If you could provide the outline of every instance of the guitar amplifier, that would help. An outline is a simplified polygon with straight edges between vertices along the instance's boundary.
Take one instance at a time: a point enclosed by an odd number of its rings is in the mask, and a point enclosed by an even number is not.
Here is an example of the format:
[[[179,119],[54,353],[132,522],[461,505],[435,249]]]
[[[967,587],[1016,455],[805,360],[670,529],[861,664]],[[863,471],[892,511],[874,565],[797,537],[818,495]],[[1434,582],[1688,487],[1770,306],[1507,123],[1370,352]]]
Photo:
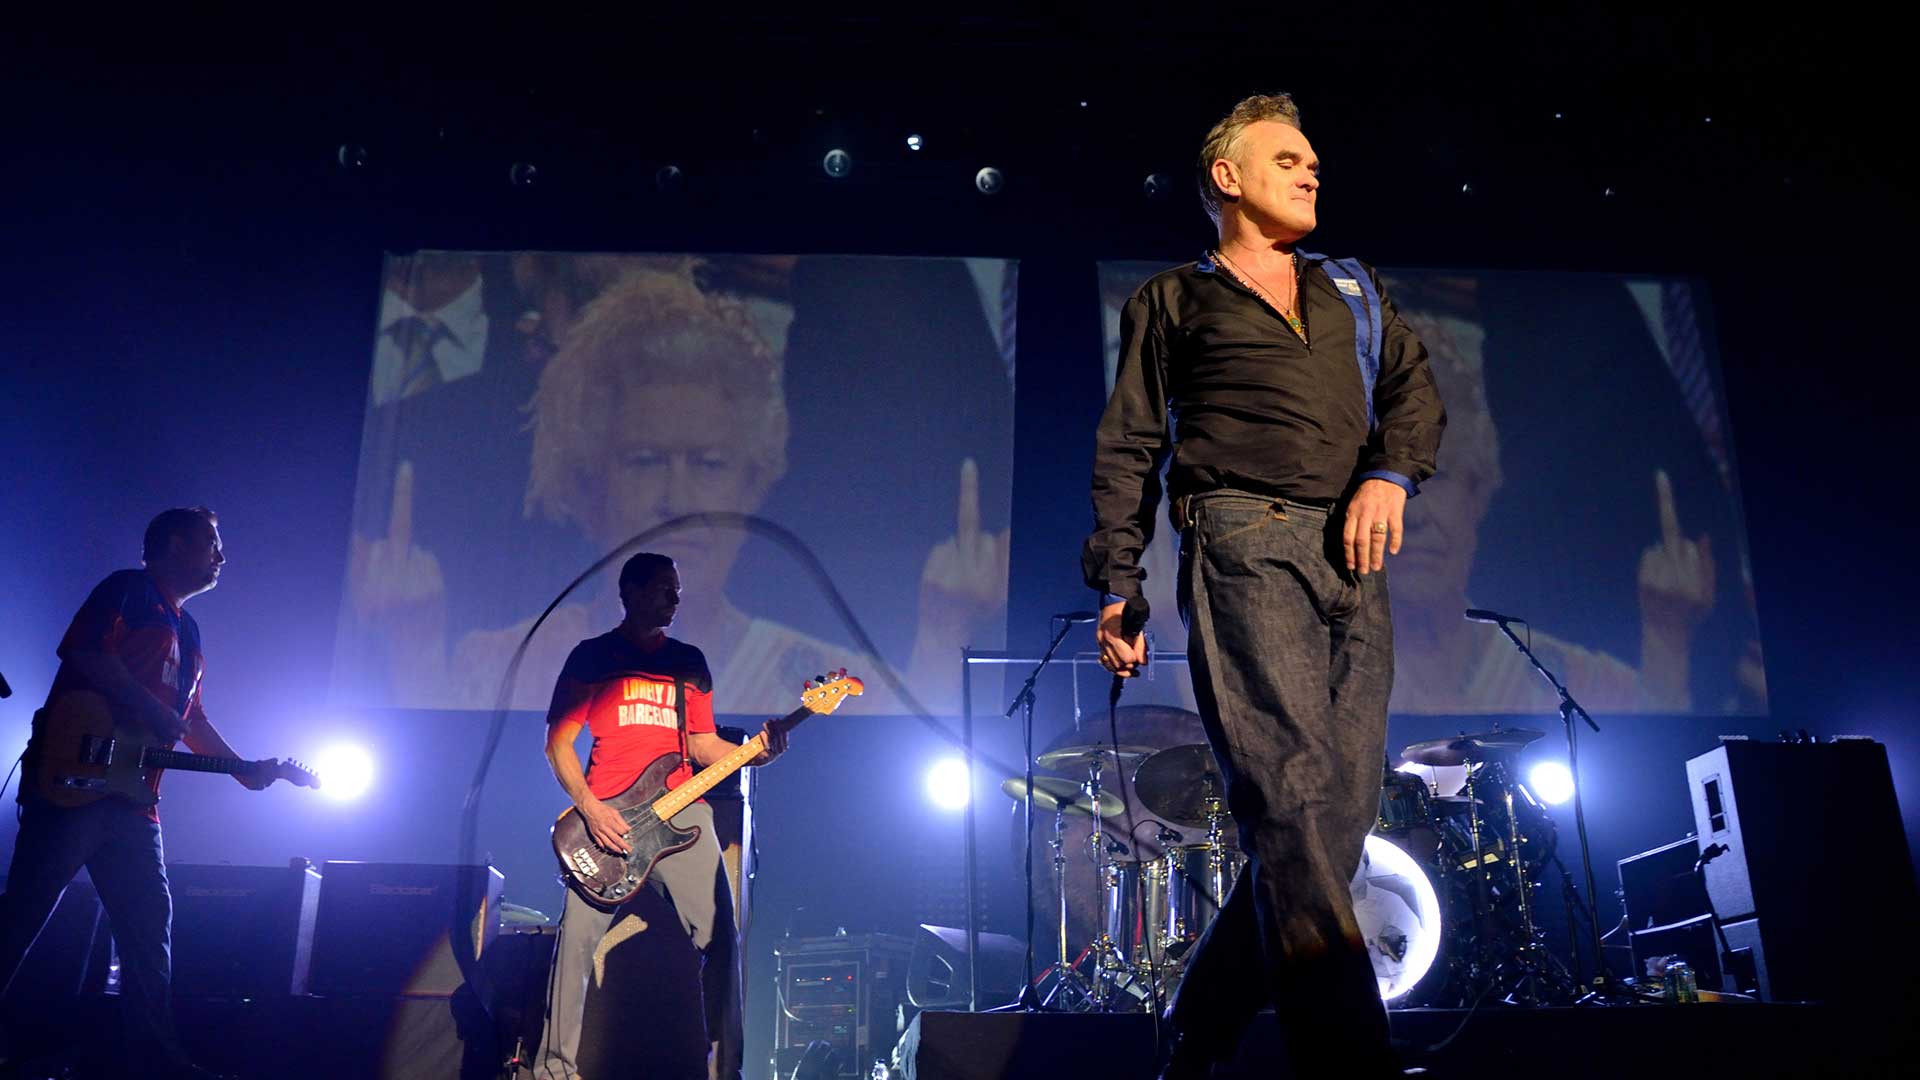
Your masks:
[[[394,996],[451,997],[465,982],[450,945],[449,930],[456,920],[471,935],[475,956],[482,956],[498,934],[503,875],[491,866],[328,861],[324,865],[313,939],[310,992],[322,996]]]
[[[307,994],[321,876],[302,858],[282,867],[176,864],[167,867],[173,901],[172,945],[174,994],[184,997],[223,998],[260,998]]]

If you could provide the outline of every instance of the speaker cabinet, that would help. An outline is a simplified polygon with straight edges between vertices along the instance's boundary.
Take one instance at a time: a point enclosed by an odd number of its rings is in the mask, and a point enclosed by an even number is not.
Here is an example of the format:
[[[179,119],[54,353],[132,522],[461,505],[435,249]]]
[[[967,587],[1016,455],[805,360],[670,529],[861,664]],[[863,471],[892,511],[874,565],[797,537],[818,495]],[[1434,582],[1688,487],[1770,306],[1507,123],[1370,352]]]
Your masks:
[[[1765,1000],[1865,1000],[1882,996],[1907,977],[1905,964],[1887,962],[1893,934],[1904,935],[1920,914],[1912,863],[1883,745],[1867,739],[1843,739],[1825,744],[1761,743],[1728,739],[1718,748],[1686,762],[1700,851],[1711,855],[1704,872],[1714,914],[1722,922],[1735,949],[1750,948]],[[1871,934],[1889,933],[1887,942],[1872,942]]]
[[[321,876],[301,859],[286,867],[175,864],[168,867],[174,909],[172,929],[173,986],[176,996],[222,998],[259,998],[306,994]]]
[[[503,875],[491,866],[381,863],[329,861],[324,864],[314,936],[310,986],[313,994],[327,996],[393,996],[449,997],[465,983],[450,945],[449,930],[457,922],[471,937],[476,956],[482,956],[498,932]]]

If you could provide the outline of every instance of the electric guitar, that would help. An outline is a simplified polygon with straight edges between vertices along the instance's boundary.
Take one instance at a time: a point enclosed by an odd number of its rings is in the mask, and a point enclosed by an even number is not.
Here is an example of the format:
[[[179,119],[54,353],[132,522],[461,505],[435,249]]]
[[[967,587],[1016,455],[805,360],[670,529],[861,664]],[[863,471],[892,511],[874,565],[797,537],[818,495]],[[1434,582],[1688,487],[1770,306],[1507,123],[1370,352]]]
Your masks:
[[[681,764],[680,754],[670,752],[654,760],[626,790],[605,802],[619,812],[630,827],[624,838],[631,851],[625,855],[602,848],[591,834],[583,817],[572,806],[560,815],[552,829],[552,843],[565,880],[587,903],[609,910],[629,900],[648,879],[661,859],[692,846],[700,837],[700,828],[676,829],[671,819],[713,787],[766,751],[766,734],[759,733],[679,786],[668,790],[666,780]],[[865,684],[841,670],[807,684],[800,709],[770,723],[782,730],[790,730],[812,715],[832,713],[849,696],[862,695]]]
[[[64,693],[41,711],[36,762],[28,779],[38,796],[50,803],[68,808],[87,805],[107,797],[120,798],[141,807],[151,807],[159,800],[151,781],[152,770],[161,769],[230,774],[268,771],[274,778],[310,788],[318,788],[321,780],[311,771],[294,760],[251,761],[176,751],[141,721],[120,719],[108,698],[94,691],[77,690]]]

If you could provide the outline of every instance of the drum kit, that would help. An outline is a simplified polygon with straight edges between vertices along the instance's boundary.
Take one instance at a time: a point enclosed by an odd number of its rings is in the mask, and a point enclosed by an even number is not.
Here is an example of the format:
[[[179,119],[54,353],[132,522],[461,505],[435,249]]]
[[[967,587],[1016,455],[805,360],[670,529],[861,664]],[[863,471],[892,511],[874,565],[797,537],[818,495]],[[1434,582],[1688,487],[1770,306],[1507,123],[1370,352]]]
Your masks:
[[[1515,756],[1543,733],[1497,727],[1491,731],[1414,743],[1401,752],[1406,764],[1384,772],[1377,823],[1352,886],[1356,917],[1373,958],[1383,998],[1393,1004],[1462,1005],[1493,993],[1518,1004],[1569,1003],[1578,995],[1573,977],[1543,943],[1534,897],[1557,842],[1555,825],[1544,807],[1515,778]],[[1039,754],[1034,763],[1054,775],[1035,775],[1032,794],[1036,827],[1050,814],[1056,951],[1040,982],[1044,1007],[1073,1011],[1126,1012],[1166,1007],[1182,979],[1191,954],[1246,866],[1215,757],[1204,743],[1164,747],[1124,744],[1066,746]],[[1092,861],[1098,888],[1091,940],[1071,942],[1069,862],[1081,856]],[[1067,822],[1075,818],[1094,825],[1083,846],[1068,840]],[[1126,843],[1119,836],[1153,825],[1155,843]],[[1002,791],[1019,802],[1028,796],[1023,779],[1004,781]],[[1145,812],[1129,815],[1129,795]]]

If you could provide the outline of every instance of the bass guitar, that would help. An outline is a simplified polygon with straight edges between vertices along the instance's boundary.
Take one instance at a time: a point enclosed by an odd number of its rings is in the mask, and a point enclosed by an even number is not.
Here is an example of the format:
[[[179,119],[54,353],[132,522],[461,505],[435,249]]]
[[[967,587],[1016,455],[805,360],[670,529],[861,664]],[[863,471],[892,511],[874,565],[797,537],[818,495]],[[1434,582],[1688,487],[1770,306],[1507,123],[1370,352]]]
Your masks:
[[[111,796],[145,808],[158,802],[152,778],[155,769],[231,774],[268,772],[273,778],[316,789],[321,781],[311,770],[291,759],[252,761],[177,751],[142,722],[120,719],[110,700],[94,691],[76,690],[62,694],[40,712],[36,759],[27,781],[42,800],[63,807],[80,807]]]
[[[680,829],[671,824],[674,816],[767,749],[765,733],[759,733],[676,788],[668,789],[666,781],[682,762],[679,753],[669,753],[654,760],[626,790],[605,802],[620,813],[630,828],[624,838],[631,851],[623,855],[602,847],[594,840],[583,817],[572,806],[560,815],[552,829],[552,844],[565,881],[588,903],[609,910],[627,901],[646,882],[661,859],[692,846],[700,837],[700,828]],[[791,730],[810,716],[831,713],[848,697],[862,695],[865,684],[841,670],[807,684],[800,707],[785,717],[769,722],[782,730]]]

